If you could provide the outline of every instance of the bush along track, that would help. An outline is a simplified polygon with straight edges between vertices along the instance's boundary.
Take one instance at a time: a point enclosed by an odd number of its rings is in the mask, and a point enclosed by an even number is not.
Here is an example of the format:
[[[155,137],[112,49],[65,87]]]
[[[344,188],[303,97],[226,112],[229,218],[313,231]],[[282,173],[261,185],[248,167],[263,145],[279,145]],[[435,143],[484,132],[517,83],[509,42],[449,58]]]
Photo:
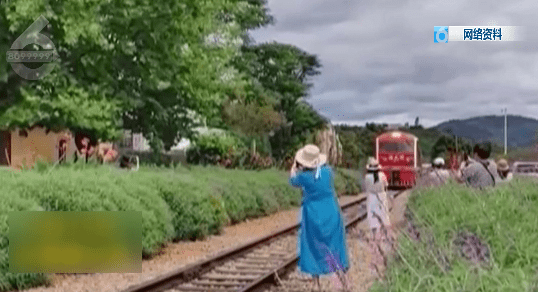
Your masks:
[[[406,232],[402,232],[398,239],[398,249],[393,257],[389,258],[389,265],[385,273],[385,280],[374,283],[369,291],[538,291],[538,233],[536,233],[538,204],[538,181],[519,177],[508,184],[484,191],[474,190],[461,185],[451,183],[440,188],[427,188],[415,189],[409,199],[406,217],[408,221]]]
[[[164,244],[171,241],[200,239],[212,234],[218,234],[225,225],[242,221],[249,218],[264,216],[299,205],[301,197],[300,191],[288,185],[288,173],[272,169],[260,171],[228,170],[217,167],[205,167],[199,166],[173,168],[142,168],[137,172],[127,172],[105,166],[85,165],[78,165],[57,166],[52,169],[43,165],[37,170],[28,170],[20,172],[3,172],[0,176],[0,184],[2,188],[0,195],[0,291],[8,291],[14,289],[24,289],[48,282],[44,274],[8,274],[8,211],[141,211],[143,223],[143,257],[147,258],[155,255]],[[346,188],[345,183],[336,187]]]

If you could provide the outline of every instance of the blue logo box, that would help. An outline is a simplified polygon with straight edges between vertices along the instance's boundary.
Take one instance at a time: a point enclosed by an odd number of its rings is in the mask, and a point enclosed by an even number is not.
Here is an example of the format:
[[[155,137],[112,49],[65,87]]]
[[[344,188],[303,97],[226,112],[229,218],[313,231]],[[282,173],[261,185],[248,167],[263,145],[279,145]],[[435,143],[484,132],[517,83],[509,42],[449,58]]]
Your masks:
[[[434,26],[434,43],[447,43],[448,41],[449,36],[448,31],[448,26]]]

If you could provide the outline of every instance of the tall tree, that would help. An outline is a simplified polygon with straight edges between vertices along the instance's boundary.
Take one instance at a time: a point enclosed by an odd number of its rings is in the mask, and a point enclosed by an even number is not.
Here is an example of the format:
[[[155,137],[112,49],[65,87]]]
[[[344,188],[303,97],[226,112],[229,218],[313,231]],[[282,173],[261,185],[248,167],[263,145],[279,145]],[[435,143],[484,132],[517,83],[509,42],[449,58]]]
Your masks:
[[[308,92],[312,85],[309,78],[319,74],[320,65],[316,56],[307,53],[292,45],[273,43],[243,46],[240,55],[232,62],[236,68],[247,76],[252,82],[251,88],[263,88],[275,102],[275,109],[283,115],[286,120],[270,139],[274,157],[280,159],[293,151],[314,131],[320,128],[328,121],[322,117],[309,105],[302,100],[308,96]],[[252,90],[243,96],[248,103],[259,99],[259,95],[255,94],[256,90]]]
[[[252,150],[254,154],[256,151],[256,139],[265,139],[269,134],[282,124],[283,118],[279,113],[274,110],[273,106],[269,103],[261,104],[253,102],[249,103],[245,103],[242,101],[235,100],[226,102],[223,108],[223,121],[234,130],[242,134],[256,138],[252,140]]]
[[[188,0],[162,1],[141,0],[137,1],[77,0],[53,1],[14,0],[3,4],[0,10],[2,44],[10,44],[42,13],[51,24],[50,36],[59,54],[58,66],[48,76],[36,81],[10,80],[7,66],[0,67],[0,86],[10,102],[0,110],[0,124],[4,126],[21,126],[39,123],[51,126],[90,128],[98,132],[101,137],[117,136],[122,127],[141,132],[154,143],[168,148],[183,137],[190,137],[196,121],[191,112],[204,117],[218,116],[224,98],[223,91],[242,86],[239,77],[230,72],[227,66],[241,44],[242,27],[235,21],[224,21],[218,17],[224,11],[235,9],[242,1],[192,1]],[[7,47],[3,45],[1,54],[5,54]],[[219,40],[215,35],[223,36]]]
[[[432,148],[431,155],[432,160],[441,155],[445,155],[448,149],[456,149],[456,140],[455,136],[449,135],[441,135],[435,143]],[[464,152],[469,154],[472,150],[472,144],[468,141],[459,137],[457,141],[458,143],[458,149],[460,152]]]

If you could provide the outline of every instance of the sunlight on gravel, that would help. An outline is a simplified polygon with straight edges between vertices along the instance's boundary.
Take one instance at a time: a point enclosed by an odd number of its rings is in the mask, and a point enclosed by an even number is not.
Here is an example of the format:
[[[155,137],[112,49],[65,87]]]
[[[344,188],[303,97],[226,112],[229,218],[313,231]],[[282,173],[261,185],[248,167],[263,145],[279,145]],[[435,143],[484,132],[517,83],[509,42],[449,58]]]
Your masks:
[[[349,291],[358,292],[368,291],[369,288],[375,280],[375,276],[371,275],[368,267],[369,259],[366,242],[357,238],[351,237],[347,239],[350,256],[350,261],[351,267],[347,275],[351,290]],[[281,280],[280,285],[269,290],[271,292],[299,291],[310,291],[312,284],[310,277],[296,270],[296,271],[284,279]],[[320,282],[322,291],[329,291],[334,292],[339,291],[343,291],[340,284],[340,281],[332,275],[321,277]]]

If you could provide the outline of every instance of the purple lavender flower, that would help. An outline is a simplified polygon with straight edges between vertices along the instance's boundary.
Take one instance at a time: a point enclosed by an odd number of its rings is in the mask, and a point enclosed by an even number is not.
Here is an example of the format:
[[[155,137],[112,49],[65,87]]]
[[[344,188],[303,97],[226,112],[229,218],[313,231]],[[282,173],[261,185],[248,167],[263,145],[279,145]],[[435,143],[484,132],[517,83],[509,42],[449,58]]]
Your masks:
[[[342,286],[346,287],[345,275],[341,274],[344,269],[338,258],[330,250],[325,244],[317,242],[318,243],[316,243],[319,249],[324,251],[325,253],[325,259],[329,267],[331,272],[336,273],[337,276],[340,280],[340,285],[336,283],[337,289],[342,288]]]

